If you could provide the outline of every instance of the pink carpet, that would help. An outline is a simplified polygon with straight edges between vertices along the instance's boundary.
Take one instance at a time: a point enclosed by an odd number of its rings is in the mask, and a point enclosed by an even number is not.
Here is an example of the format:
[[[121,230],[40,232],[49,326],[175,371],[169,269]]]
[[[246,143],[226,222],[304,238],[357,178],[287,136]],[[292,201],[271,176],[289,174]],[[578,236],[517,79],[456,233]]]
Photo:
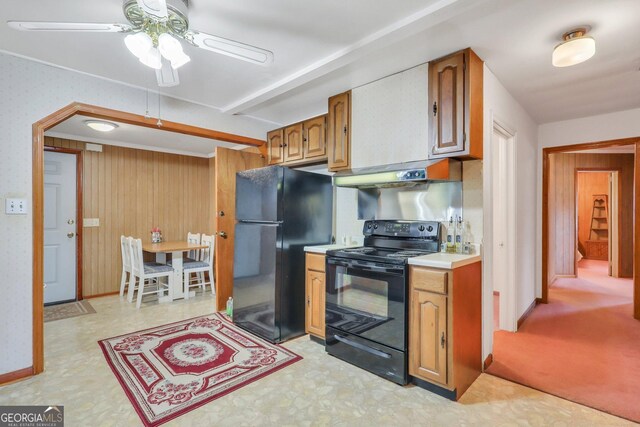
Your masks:
[[[517,333],[498,331],[494,334],[493,362],[488,373],[588,406],[640,423],[640,321],[634,319],[632,309],[633,282],[629,279],[608,278],[606,261],[582,260],[579,265],[578,279],[558,279],[549,291],[549,304],[538,305]]]

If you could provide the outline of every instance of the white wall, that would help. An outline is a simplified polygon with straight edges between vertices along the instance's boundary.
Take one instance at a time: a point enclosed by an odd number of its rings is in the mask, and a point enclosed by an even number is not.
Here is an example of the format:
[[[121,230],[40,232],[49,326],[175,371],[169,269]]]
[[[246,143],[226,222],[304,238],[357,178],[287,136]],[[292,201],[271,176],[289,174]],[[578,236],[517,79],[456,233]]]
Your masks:
[[[509,93],[485,64],[484,71],[484,170],[483,175],[484,201],[484,214],[483,313],[483,358],[491,353],[493,341],[492,329],[493,287],[491,282],[492,236],[491,160],[490,143],[493,131],[493,121],[496,120],[515,134],[516,180],[516,301],[516,314],[519,318],[535,299],[536,276],[540,272],[535,267],[536,245],[536,230],[534,226],[536,219],[536,158],[538,126],[524,109]]]
[[[145,112],[145,91],[113,82],[0,53],[0,182],[0,205],[4,207],[4,199],[8,197],[26,198],[31,203],[32,124],[53,112],[75,101],[141,114]],[[0,213],[0,271],[3,295],[0,299],[0,374],[32,366],[32,215],[20,216],[7,216],[2,209]],[[173,121],[264,139],[268,127],[273,126],[246,117],[223,115],[217,110],[169,98],[162,98],[162,118]],[[157,98],[152,96],[151,114],[155,115],[157,111]]]
[[[538,127],[538,140],[537,161],[539,166],[537,172],[537,181],[538,185],[537,194],[536,224],[537,236],[536,269],[538,273],[536,277],[536,295],[541,296],[542,241],[542,148],[593,142],[636,137],[640,137],[640,108],[628,110],[563,121],[543,124]]]

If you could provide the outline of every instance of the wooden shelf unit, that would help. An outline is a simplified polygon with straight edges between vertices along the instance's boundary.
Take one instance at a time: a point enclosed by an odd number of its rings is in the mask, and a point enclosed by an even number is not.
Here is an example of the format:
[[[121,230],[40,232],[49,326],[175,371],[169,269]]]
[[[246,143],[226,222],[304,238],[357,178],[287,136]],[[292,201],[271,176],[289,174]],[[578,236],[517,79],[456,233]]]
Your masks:
[[[586,259],[608,260],[608,248],[609,226],[608,222],[609,218],[608,209],[608,195],[604,194],[594,194],[593,198],[592,213],[590,225],[590,232],[589,239],[586,243]]]

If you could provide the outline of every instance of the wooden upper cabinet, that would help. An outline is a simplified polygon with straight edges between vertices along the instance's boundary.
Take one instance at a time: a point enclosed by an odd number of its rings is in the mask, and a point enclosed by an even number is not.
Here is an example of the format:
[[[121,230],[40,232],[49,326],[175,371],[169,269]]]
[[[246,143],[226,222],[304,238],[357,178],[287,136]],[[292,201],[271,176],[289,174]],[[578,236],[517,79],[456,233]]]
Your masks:
[[[482,159],[483,134],[483,63],[471,49],[466,49],[429,63],[429,158],[456,157]]]
[[[284,128],[284,161],[287,162],[295,161],[303,159],[303,145],[302,141],[303,127],[301,123]]]
[[[326,146],[326,116],[325,115],[307,120],[303,123],[303,134],[304,156],[305,159],[311,158],[322,157],[326,156],[327,151]]]
[[[328,161],[328,171],[334,171],[351,168],[350,144],[351,120],[350,92],[346,92],[329,98],[327,121],[328,136],[327,137]]]
[[[267,133],[267,137],[268,153],[268,165],[280,164],[283,160],[283,129],[279,129]]]

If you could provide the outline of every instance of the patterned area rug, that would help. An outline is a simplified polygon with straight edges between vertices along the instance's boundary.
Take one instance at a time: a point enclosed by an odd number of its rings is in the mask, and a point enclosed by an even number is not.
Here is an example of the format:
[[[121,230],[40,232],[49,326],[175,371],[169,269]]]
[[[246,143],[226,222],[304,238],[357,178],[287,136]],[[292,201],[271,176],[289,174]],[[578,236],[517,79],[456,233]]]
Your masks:
[[[239,329],[222,313],[207,315],[99,341],[108,363],[143,422],[147,426],[157,426],[274,372],[302,358],[281,346],[272,344]]]
[[[53,305],[44,307],[44,322],[48,322],[58,320],[75,317],[83,315],[96,313],[95,309],[91,305],[87,300],[80,301],[56,305]]]

